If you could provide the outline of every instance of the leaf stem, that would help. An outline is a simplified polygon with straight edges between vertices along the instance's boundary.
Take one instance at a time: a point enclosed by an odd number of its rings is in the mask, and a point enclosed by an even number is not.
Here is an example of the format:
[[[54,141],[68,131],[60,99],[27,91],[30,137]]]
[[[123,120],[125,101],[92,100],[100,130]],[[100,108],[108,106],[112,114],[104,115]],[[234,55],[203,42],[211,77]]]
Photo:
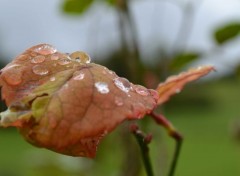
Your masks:
[[[132,124],[130,127],[130,128],[136,139],[140,147],[143,161],[146,173],[147,173],[147,176],[154,176],[152,168],[152,165],[150,159],[149,153],[149,149],[148,145],[151,141],[152,137],[152,135],[145,135],[139,128],[136,124]]]
[[[170,169],[168,175],[169,176],[174,176],[175,170],[176,170],[177,162],[179,157],[182,144],[182,139],[180,140],[176,140],[176,143],[175,150],[173,158]]]
[[[183,138],[181,134],[177,131],[170,121],[167,120],[164,116],[160,114],[155,114],[153,111],[150,115],[156,122],[157,123],[161,125],[165,128],[166,128],[170,136],[174,139],[175,139],[176,143],[175,149],[172,162],[170,168],[168,175],[169,176],[174,176],[174,174],[176,169],[177,163],[179,156],[182,144]]]

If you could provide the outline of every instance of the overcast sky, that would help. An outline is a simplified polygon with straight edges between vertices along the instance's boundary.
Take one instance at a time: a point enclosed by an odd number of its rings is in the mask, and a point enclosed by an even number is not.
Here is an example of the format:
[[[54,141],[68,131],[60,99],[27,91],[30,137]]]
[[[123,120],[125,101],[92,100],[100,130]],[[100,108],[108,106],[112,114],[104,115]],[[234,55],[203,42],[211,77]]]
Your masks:
[[[40,43],[49,43],[55,45],[60,51],[71,52],[77,50],[82,50],[87,52],[93,56],[100,55],[104,56],[104,54],[119,46],[119,34],[117,28],[117,20],[115,11],[106,5],[102,4],[95,4],[85,15],[78,17],[74,17],[63,14],[60,8],[62,0],[23,0],[19,1],[5,0],[0,0],[0,52],[10,60],[30,46]],[[136,22],[142,55],[147,56],[159,46],[155,43],[162,43],[164,49],[171,49],[176,38],[179,28],[182,14],[178,6],[185,6],[190,0],[133,0],[131,4],[132,11]],[[230,21],[240,21],[240,0],[227,0],[223,1],[215,0],[202,0],[197,1],[191,0],[198,3],[194,17],[193,27],[186,45],[188,49],[197,49],[201,51],[212,51],[215,45],[212,35],[215,28]],[[216,65],[220,72],[230,68],[240,61],[240,43],[237,39],[235,42],[229,44],[220,51],[219,54],[207,55],[199,64],[212,64]],[[171,3],[177,1],[178,5]]]

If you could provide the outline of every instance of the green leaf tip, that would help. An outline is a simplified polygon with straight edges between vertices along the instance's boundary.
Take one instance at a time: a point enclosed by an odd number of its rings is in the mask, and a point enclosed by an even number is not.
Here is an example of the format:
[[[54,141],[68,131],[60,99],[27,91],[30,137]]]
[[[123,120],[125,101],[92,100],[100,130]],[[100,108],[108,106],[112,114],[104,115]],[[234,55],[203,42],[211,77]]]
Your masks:
[[[92,0],[85,1],[81,0],[65,0],[63,4],[63,11],[66,13],[74,15],[80,15],[84,13],[86,11],[87,11],[94,1]]]
[[[214,36],[214,37],[216,41],[219,45],[223,44],[233,39],[239,35],[240,31],[240,22],[233,22],[235,23],[231,23],[221,27],[215,31]]]

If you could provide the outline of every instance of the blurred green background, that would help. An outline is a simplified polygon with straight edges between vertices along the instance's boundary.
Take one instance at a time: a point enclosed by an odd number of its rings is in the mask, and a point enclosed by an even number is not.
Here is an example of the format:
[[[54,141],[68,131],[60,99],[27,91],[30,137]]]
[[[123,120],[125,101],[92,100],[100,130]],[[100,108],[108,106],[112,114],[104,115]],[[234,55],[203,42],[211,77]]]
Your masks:
[[[84,49],[88,50],[93,57],[94,62],[102,64],[115,71],[118,75],[126,77],[132,82],[144,85],[149,88],[153,88],[172,74],[176,74],[192,66],[210,63],[216,66],[217,72],[210,74],[207,78],[188,85],[180,94],[176,95],[168,102],[158,110],[164,114],[177,128],[184,135],[184,142],[176,172],[176,176],[233,176],[240,175],[240,125],[240,110],[238,106],[240,101],[239,89],[240,85],[240,55],[239,51],[240,15],[230,16],[213,28],[209,29],[207,38],[213,42],[209,45],[206,41],[206,49],[190,45],[192,35],[198,35],[198,31],[205,30],[204,25],[207,21],[211,24],[211,20],[201,21],[203,27],[194,28],[194,24],[198,19],[198,11],[201,7],[208,8],[204,1],[162,0],[166,6],[156,6],[155,11],[163,11],[167,14],[178,14],[175,16],[181,16],[181,20],[177,21],[179,27],[175,30],[173,40],[172,33],[166,34],[160,29],[156,27],[158,23],[165,24],[161,21],[172,19],[168,15],[162,16],[154,15],[150,18],[144,18],[149,11],[147,3],[159,4],[157,0],[147,2],[143,0],[97,0],[62,0],[57,2],[58,6],[55,5],[60,17],[70,22],[64,25],[68,29],[65,35],[57,35],[58,28],[51,28],[46,16],[36,11],[42,20],[41,30],[46,32],[35,38],[24,38],[13,43],[14,52],[8,52],[2,49],[7,48],[6,36],[0,41],[2,48],[0,52],[2,69],[12,57],[13,53],[18,51],[14,46],[18,43],[19,53],[37,42],[49,42],[64,47],[63,43],[66,39],[66,47],[75,37],[79,43],[72,42],[79,49],[86,40],[81,40],[83,36],[91,38],[90,43]],[[0,129],[0,176],[44,176],[48,175],[69,176],[139,176],[146,175],[142,163],[137,143],[132,134],[127,130],[130,122],[126,122],[104,139],[99,148],[96,159],[76,158],[60,155],[44,149],[36,148],[25,142],[15,129]],[[150,153],[155,175],[160,176],[167,175],[174,149],[174,141],[166,134],[165,130],[146,117],[138,123],[144,132],[153,134],[153,139],[150,145]],[[105,11],[98,6],[105,6],[114,13],[106,14],[114,17],[115,27],[113,28],[106,22],[105,30],[111,29],[119,36],[116,47],[112,49],[111,42],[107,43],[108,32],[101,33],[101,38],[106,42],[104,46],[98,43],[98,17],[93,17],[97,19],[89,29],[95,28],[93,34],[80,32],[79,37],[70,30],[77,26],[70,21],[74,20],[81,25],[85,25],[83,17],[89,16],[96,11]],[[152,24],[150,31],[155,31],[153,36],[160,36],[169,35],[171,42],[157,41],[150,37],[146,46],[141,42],[141,31],[150,29],[146,26],[137,25],[139,20],[148,23],[150,19]],[[11,21],[9,14],[2,13],[0,20],[4,19],[6,24],[19,23],[23,22],[15,16],[16,21]],[[34,4],[26,0],[20,3],[27,11],[34,8]],[[22,28],[26,32],[29,26],[33,25],[34,21],[28,20]],[[135,10],[139,3],[145,3],[146,5],[141,12]],[[18,33],[20,29],[12,27],[8,34]],[[12,5],[11,10],[19,10],[20,5]],[[236,2],[232,0],[224,2],[235,6]],[[218,8],[224,15],[224,7]],[[172,31],[172,25],[164,27]],[[6,108],[2,102],[1,107],[2,111]],[[175,8],[166,8],[170,5]],[[2,5],[8,1],[2,1]],[[54,40],[58,37],[62,40]],[[105,31],[103,27],[99,29]]]

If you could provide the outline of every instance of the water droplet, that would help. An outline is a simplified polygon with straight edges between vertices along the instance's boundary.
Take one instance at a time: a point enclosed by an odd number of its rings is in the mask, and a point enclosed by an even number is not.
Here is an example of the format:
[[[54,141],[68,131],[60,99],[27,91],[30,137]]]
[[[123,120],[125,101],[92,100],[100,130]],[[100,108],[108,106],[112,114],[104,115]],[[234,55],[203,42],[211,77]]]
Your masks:
[[[104,82],[96,82],[95,85],[96,89],[97,87],[98,92],[103,93],[101,94],[105,94],[109,93],[110,89],[109,91],[108,84]]]
[[[47,44],[41,44],[43,45],[39,45],[36,49],[35,47],[34,51],[42,55],[46,55],[53,54],[57,52],[56,48],[51,45]]]
[[[54,54],[51,56],[51,60],[58,60],[59,59],[59,55],[58,54]]]
[[[182,91],[180,89],[176,89],[175,92],[176,93],[180,93]]]
[[[101,133],[101,137],[107,136],[106,135],[110,132],[108,130],[104,130],[102,134]]]
[[[169,77],[168,77],[166,81],[170,81],[168,82],[176,80],[178,78],[175,76],[171,76]]]
[[[121,90],[127,93],[128,93],[131,88],[132,90],[131,83],[125,78],[117,77],[119,78],[116,78],[113,80],[115,85]]]
[[[41,55],[39,55],[35,57],[31,60],[31,63],[38,64],[36,63],[41,63],[45,61],[45,56]]]
[[[158,101],[159,97],[159,93],[155,90],[151,89],[149,89],[149,91],[152,97],[157,101]]]
[[[21,55],[17,57],[16,60],[21,61],[26,61],[30,59],[31,57],[28,55]]]
[[[50,81],[52,81],[52,82],[56,80],[56,78],[54,77],[50,77]]]
[[[64,90],[65,89],[68,89],[69,88],[69,84],[67,83],[63,85]]]
[[[66,65],[72,62],[71,61],[69,58],[61,58],[58,62],[59,65]]]
[[[81,72],[72,79],[76,80],[80,80],[84,79],[85,75],[85,74]]]
[[[49,73],[48,69],[41,65],[35,65],[35,67],[34,65],[32,69],[33,73],[34,73],[38,75],[45,75]]]
[[[103,70],[102,72],[105,76],[107,74],[106,70]]]
[[[140,85],[136,85],[135,88],[136,93],[138,93],[140,95],[144,96],[148,96],[149,95],[149,91],[144,87]]]
[[[109,69],[109,74],[114,75],[115,75],[115,72],[110,70]]]
[[[19,85],[22,81],[22,72],[20,68],[22,68],[19,65],[15,64],[10,66],[9,66],[3,69],[2,71],[4,71],[4,72],[3,76],[5,80],[9,85],[14,85],[12,86]]]
[[[75,51],[77,52],[72,52],[74,53],[70,54],[70,58],[78,62],[85,63],[90,63],[91,62],[91,58],[90,57],[87,53],[80,51]]]
[[[124,103],[122,98],[120,97],[115,97],[115,104],[118,106],[122,106]]]
[[[197,69],[198,70],[200,70],[204,68],[202,66],[198,66]]]

